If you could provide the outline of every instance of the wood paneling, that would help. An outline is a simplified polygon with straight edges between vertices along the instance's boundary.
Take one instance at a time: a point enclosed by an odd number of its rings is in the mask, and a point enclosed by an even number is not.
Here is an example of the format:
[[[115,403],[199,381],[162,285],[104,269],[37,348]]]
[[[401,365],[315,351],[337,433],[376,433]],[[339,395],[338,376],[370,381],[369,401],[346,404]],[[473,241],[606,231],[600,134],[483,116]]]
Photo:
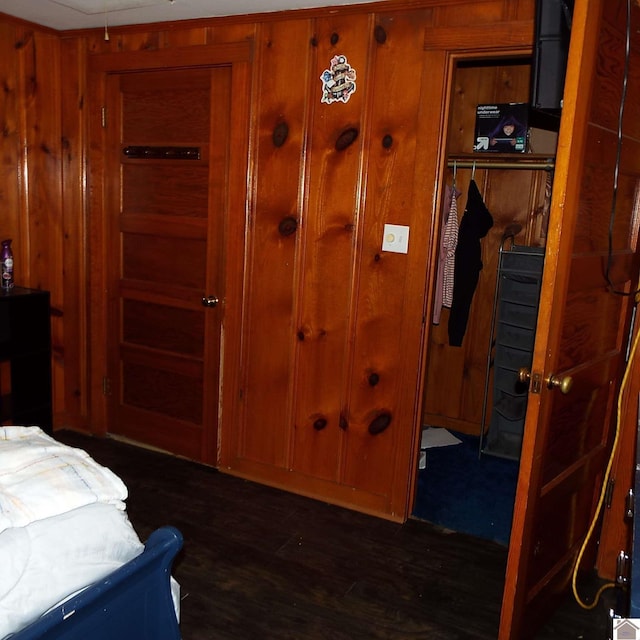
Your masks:
[[[87,280],[86,227],[86,162],[87,148],[86,122],[83,116],[87,81],[85,43],[83,38],[72,41],[61,41],[61,61],[64,60],[65,81],[61,83],[61,102],[64,106],[61,113],[62,177],[63,206],[62,211],[63,271],[61,284],[64,302],[64,323],[62,384],[58,383],[55,406],[58,424],[66,424],[78,427],[85,424],[89,401],[87,372],[88,368],[88,345],[87,304],[90,299],[86,287]]]
[[[313,35],[312,26],[307,20],[268,23],[259,27],[256,44],[256,114],[253,199],[247,230],[247,268],[242,328],[243,336],[241,395],[241,411],[237,435],[229,444],[233,451],[229,456],[279,466],[287,466],[295,374],[294,370],[296,290],[301,277],[299,271],[300,239],[305,227],[302,202],[305,179],[304,172],[305,126],[310,78],[307,70],[312,48],[308,45]],[[269,340],[263,338],[267,318],[269,327]],[[274,144],[274,135],[280,142]]]
[[[257,50],[259,123],[256,131],[255,208],[250,219],[243,351],[242,417],[234,451],[225,460],[230,468],[254,478],[258,472],[275,484],[283,483],[281,471],[287,468],[286,487],[317,493],[318,479],[335,500],[367,494],[391,513],[404,511],[413,439],[413,395],[405,382],[403,367],[413,360],[413,376],[418,375],[420,353],[410,347],[410,336],[419,341],[423,326],[421,305],[407,304],[413,274],[408,263],[426,273],[426,253],[430,222],[428,217],[414,227],[412,182],[404,178],[415,171],[421,86],[413,80],[420,75],[424,11],[392,16],[354,16],[263,25]],[[320,75],[340,53],[357,72],[356,91],[347,103],[322,104]],[[384,221],[412,226],[411,256],[381,252]],[[336,142],[344,132],[353,132],[353,143],[342,150]],[[292,90],[291,79],[308,88],[306,94]],[[390,502],[390,489],[400,496],[398,504]],[[367,506],[371,498],[356,497]],[[267,333],[263,319],[271,318]],[[305,57],[292,53],[304,49]]]
[[[349,374],[348,342],[354,313],[353,301],[357,254],[356,240],[359,227],[359,210],[358,195],[363,186],[360,166],[365,140],[363,116],[369,72],[368,48],[372,33],[371,16],[363,15],[341,19],[337,16],[317,20],[314,25],[315,53],[311,66],[311,76],[319,80],[311,87],[312,109],[308,130],[311,134],[308,156],[310,169],[306,209],[304,245],[304,270],[297,323],[298,343],[292,466],[299,472],[340,482],[339,466],[344,430],[350,428],[344,411],[345,391]],[[324,104],[320,102],[320,78],[333,56],[345,54],[348,64],[357,71],[356,90],[347,103]],[[349,129],[357,135],[353,143],[344,149],[338,148],[338,138]]]
[[[16,274],[17,284],[26,284],[28,261],[22,259],[28,255],[23,244],[19,241],[21,237],[20,228],[21,185],[23,181],[24,170],[23,161],[23,142],[24,134],[21,114],[23,101],[19,86],[18,66],[20,58],[16,54],[15,42],[18,36],[15,25],[8,23],[0,23],[1,69],[1,81],[4,89],[0,94],[0,117],[2,136],[0,163],[2,186],[1,190],[3,214],[0,218],[0,227],[2,238],[13,238],[14,242],[13,250],[16,263]]]
[[[62,81],[60,73],[60,41],[57,35],[45,29],[40,29],[19,21],[3,21],[0,25],[0,46],[4,48],[0,63],[3,88],[0,104],[2,114],[1,171],[0,192],[3,212],[0,218],[0,234],[2,238],[12,238],[15,261],[15,280],[18,285],[50,291],[52,311],[53,390],[56,410],[61,412],[68,396],[65,377],[65,336],[78,327],[73,318],[79,308],[75,300],[65,306],[63,282],[63,244],[62,157],[61,108]],[[69,320],[64,316],[66,310],[70,315]]]
[[[65,282],[77,294],[69,327],[88,337],[72,353],[81,358],[90,353],[89,377],[83,367],[65,369],[64,385],[76,423],[90,422],[92,431],[110,429],[100,381],[110,354],[104,343],[108,257],[106,220],[102,217],[104,176],[116,169],[101,156],[104,143],[99,111],[106,98],[95,78],[113,69],[149,69],[176,64],[184,68],[244,59],[253,47],[251,86],[233,79],[251,98],[251,121],[233,120],[233,127],[250,127],[249,199],[244,206],[239,203],[240,180],[228,193],[235,208],[227,221],[226,281],[232,296],[225,300],[225,350],[221,459],[226,469],[314,495],[334,496],[336,501],[402,518],[406,516],[410,498],[417,437],[415,419],[422,358],[427,279],[432,272],[433,204],[429,183],[439,179],[430,157],[441,152],[442,105],[435,121],[421,121],[432,95],[432,81],[446,73],[444,66],[425,68],[425,34],[442,37],[463,25],[511,25],[517,47],[527,43],[532,28],[533,2],[430,2],[380,3],[331,12],[317,11],[142,26],[111,28],[107,41],[103,30],[63,34],[49,64],[73,69],[49,118],[63,118],[67,153],[64,178],[65,196],[75,209],[66,227],[76,242],[63,253],[74,272]],[[144,236],[145,216],[154,215],[166,233],[185,201],[193,205],[182,229],[182,281],[190,283],[191,264],[206,259],[197,246],[204,230],[195,223],[203,193],[189,187],[198,172],[196,165],[150,179],[147,168],[132,162],[123,167],[126,188],[121,231],[129,276],[149,282],[151,289],[134,293],[137,301],[160,295],[160,257],[169,249]],[[486,331],[486,319],[479,308],[469,340],[478,350],[445,356],[448,366],[436,379],[456,378],[464,381],[457,402],[477,423],[478,387],[483,365],[484,341],[472,339]],[[461,91],[491,99],[519,99],[529,79],[518,64],[459,76]],[[529,176],[511,184],[488,174],[479,177],[497,220],[496,234],[516,215],[528,217],[532,201],[520,207],[512,198],[528,190]],[[357,74],[357,89],[348,103],[325,104],[320,101],[320,76],[335,54],[345,55]],[[410,252],[405,255],[380,251],[385,222],[410,226]],[[139,118],[126,114],[138,132],[146,130],[157,107],[139,96]],[[190,90],[187,72],[177,72],[174,90],[162,103],[183,100]],[[47,255],[64,236],[47,222],[48,239],[36,240]],[[335,142],[347,130],[358,134],[352,144],[340,151]],[[472,122],[455,134],[470,141]],[[40,189],[59,188],[49,175]],[[62,417],[66,400],[59,396],[56,409]],[[493,250],[487,257],[487,270],[493,270]],[[92,285],[83,292],[81,286],[90,274]],[[166,140],[166,128],[156,136]],[[482,284],[482,296],[492,285]]]
[[[350,376],[343,415],[348,422],[342,472],[345,484],[383,495],[392,487],[398,487],[409,473],[411,457],[395,458],[399,451],[411,451],[413,433],[404,426],[413,422],[413,409],[405,384],[403,368],[419,371],[419,354],[410,349],[411,340],[419,340],[423,327],[421,309],[412,299],[410,278],[413,270],[426,273],[426,246],[431,224],[417,224],[413,207],[413,185],[406,177],[414,171],[420,146],[418,118],[422,93],[419,85],[411,80],[421,74],[422,60],[412,54],[420,45],[423,35],[424,11],[415,11],[392,17],[383,15],[376,16],[371,67],[368,80],[370,118],[366,150],[367,164],[365,168],[366,186],[361,195],[359,264],[355,283]],[[381,251],[385,222],[409,226],[409,254],[395,254]],[[375,420],[391,420],[387,429],[376,433]],[[401,505],[393,504],[394,511]]]

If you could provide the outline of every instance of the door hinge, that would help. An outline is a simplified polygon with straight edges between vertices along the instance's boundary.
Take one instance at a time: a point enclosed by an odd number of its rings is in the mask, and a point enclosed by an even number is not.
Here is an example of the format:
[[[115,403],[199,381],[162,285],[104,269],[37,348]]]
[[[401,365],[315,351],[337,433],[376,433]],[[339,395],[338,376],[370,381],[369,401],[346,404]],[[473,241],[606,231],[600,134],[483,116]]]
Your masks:
[[[102,381],[102,385],[103,395],[107,396],[112,394],[111,393],[111,379],[105,376]]]
[[[634,490],[630,489],[626,497],[625,518],[630,520],[634,518],[635,503],[635,499]]]
[[[616,582],[619,586],[623,586],[629,583],[631,572],[631,560],[629,555],[623,550],[621,550],[618,555],[617,559],[616,574]]]
[[[107,111],[105,106],[101,106],[101,122],[102,128],[106,128],[107,124]]]

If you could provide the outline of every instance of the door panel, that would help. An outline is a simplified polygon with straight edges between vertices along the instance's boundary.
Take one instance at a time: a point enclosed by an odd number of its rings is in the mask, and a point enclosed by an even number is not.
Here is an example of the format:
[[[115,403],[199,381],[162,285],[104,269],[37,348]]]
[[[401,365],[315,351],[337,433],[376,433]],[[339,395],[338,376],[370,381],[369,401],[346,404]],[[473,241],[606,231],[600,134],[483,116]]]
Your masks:
[[[195,356],[202,353],[202,337],[204,333],[204,316],[203,312],[132,300],[123,300],[123,342],[129,344],[178,353],[187,356]]]
[[[123,167],[123,211],[135,211],[138,215],[149,214],[164,216],[184,216],[207,219],[208,211],[208,168],[206,164],[195,166],[150,166],[129,164]]]
[[[541,380],[540,389],[530,389],[504,594],[500,635],[501,640],[528,638],[561,596],[565,597],[598,500],[615,427],[616,394],[621,380],[633,298],[627,295],[637,284],[638,268],[636,252],[638,197],[640,182],[640,142],[629,115],[625,116],[619,186],[614,199],[614,178],[616,174],[617,114],[623,80],[626,1],[576,0],[556,166],[545,265],[531,378]],[[546,383],[551,374],[574,379],[567,396]],[[629,105],[637,105],[640,98],[640,78],[630,75],[627,99]],[[640,8],[634,6],[631,33],[638,34]],[[631,68],[639,63],[637,42],[633,42]],[[608,263],[611,286],[605,280]],[[593,544],[584,557],[592,554]],[[593,563],[585,560],[587,570]]]
[[[231,67],[126,72],[108,77],[109,120],[120,124],[108,131],[113,181],[110,187],[111,255],[116,256],[110,276],[114,293],[110,318],[112,397],[111,432],[205,462],[216,463],[216,457],[221,308],[203,306],[205,296],[222,296],[223,279],[222,240],[229,138]]]

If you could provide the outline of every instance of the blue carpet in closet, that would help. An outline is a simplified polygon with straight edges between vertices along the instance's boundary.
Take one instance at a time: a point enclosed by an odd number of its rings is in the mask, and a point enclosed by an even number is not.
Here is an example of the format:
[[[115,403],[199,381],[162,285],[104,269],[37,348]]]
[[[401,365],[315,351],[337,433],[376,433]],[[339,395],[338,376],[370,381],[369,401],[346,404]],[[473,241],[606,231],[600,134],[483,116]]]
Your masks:
[[[478,457],[479,438],[456,432],[451,432],[463,442],[456,445],[426,449],[426,468],[419,473],[413,516],[452,530],[469,534],[482,539],[492,540],[508,546],[519,462],[484,454]]]

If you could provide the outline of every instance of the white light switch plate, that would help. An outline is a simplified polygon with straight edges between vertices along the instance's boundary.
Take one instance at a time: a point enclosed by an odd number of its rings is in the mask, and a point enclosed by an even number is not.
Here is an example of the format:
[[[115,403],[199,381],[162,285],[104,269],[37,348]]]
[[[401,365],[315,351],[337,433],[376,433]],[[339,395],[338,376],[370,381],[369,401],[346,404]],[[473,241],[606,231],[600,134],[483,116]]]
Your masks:
[[[382,250],[385,251],[400,253],[408,253],[409,226],[385,224],[384,229],[382,246]]]

